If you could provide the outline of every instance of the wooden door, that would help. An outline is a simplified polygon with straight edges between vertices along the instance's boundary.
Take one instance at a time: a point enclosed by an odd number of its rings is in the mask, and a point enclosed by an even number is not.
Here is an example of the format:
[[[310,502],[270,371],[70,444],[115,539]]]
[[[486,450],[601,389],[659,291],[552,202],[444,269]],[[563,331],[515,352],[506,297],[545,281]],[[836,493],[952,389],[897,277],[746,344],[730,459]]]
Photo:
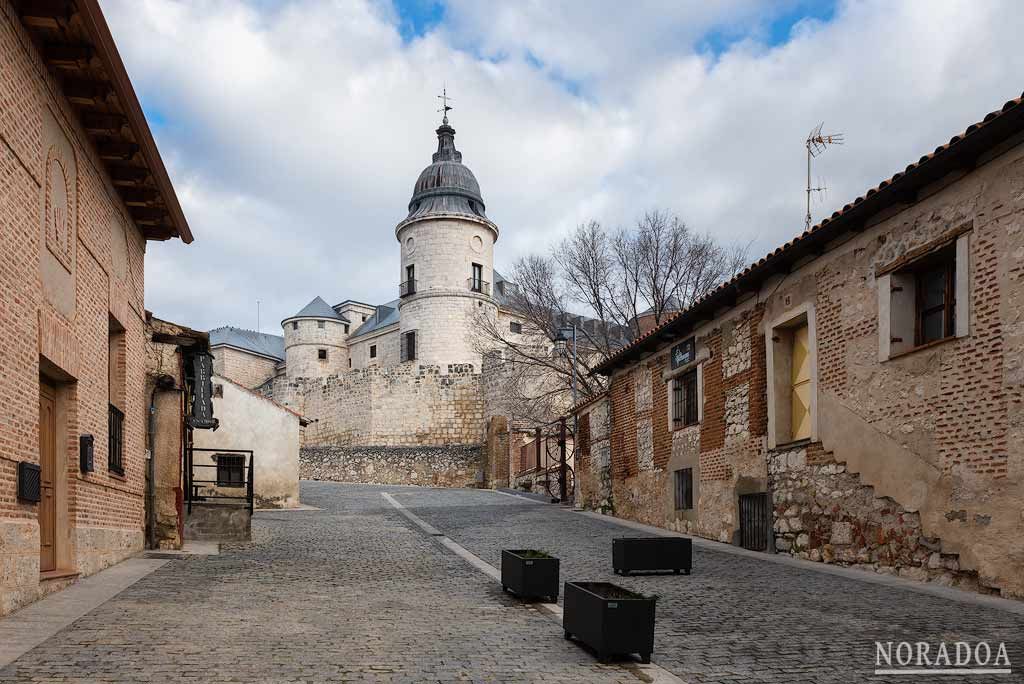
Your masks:
[[[40,456],[41,498],[39,506],[40,550],[40,572],[56,570],[56,447],[56,433],[55,388],[41,381],[40,390],[39,452]]]
[[[811,435],[811,417],[810,413],[811,387],[811,377],[810,373],[811,363],[809,345],[808,328],[806,324],[792,330],[792,352],[791,361],[792,365],[791,418],[791,440],[809,439]]]

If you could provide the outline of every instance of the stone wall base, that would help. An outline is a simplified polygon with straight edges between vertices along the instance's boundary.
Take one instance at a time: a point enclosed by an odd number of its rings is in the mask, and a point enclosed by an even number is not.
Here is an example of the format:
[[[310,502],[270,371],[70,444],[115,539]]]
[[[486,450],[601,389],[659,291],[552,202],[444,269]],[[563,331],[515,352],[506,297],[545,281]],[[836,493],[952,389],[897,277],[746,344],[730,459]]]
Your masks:
[[[392,484],[455,487],[481,487],[484,482],[485,465],[482,447],[477,445],[391,447],[381,446],[305,446],[300,451],[299,479],[378,484]]]
[[[187,514],[184,530],[184,539],[198,541],[245,542],[251,540],[251,513],[247,505],[201,502],[193,502],[191,512]]]
[[[64,588],[75,581],[74,577],[40,581],[39,527],[35,519],[17,519],[13,520],[0,520],[0,615],[6,615],[49,594]],[[74,530],[75,546],[75,570],[79,577],[88,576],[117,563],[142,550],[144,534],[141,529],[132,530],[108,528],[79,527]]]

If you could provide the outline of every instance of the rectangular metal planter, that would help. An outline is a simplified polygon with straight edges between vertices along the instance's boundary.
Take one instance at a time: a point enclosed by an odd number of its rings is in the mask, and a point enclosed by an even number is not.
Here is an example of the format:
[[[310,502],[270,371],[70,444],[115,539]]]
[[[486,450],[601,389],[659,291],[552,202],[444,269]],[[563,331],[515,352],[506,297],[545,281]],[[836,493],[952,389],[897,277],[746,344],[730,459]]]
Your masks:
[[[524,599],[539,598],[549,599],[552,603],[557,601],[559,586],[559,559],[542,552],[534,550],[509,550],[502,550],[501,563],[501,581],[503,589],[507,591],[511,590],[517,596]]]
[[[591,648],[602,663],[611,656],[638,653],[643,663],[649,663],[653,651],[655,610],[655,598],[640,595],[613,584],[602,582],[567,582],[564,586],[564,602],[563,625],[566,640],[574,637]]]
[[[678,574],[682,572],[689,575],[692,568],[692,540],[678,537],[628,537],[613,539],[613,569],[615,573],[628,575],[632,571],[672,571]]]

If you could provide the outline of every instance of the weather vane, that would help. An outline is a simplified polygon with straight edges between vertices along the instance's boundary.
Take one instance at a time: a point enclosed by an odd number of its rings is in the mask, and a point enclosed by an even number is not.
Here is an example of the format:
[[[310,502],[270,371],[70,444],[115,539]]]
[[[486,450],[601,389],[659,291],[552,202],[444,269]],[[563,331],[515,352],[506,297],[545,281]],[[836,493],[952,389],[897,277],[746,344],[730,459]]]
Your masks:
[[[441,93],[443,94],[436,97],[442,100],[443,105],[441,109],[437,110],[439,112],[443,112],[443,119],[442,123],[446,125],[448,124],[447,112],[454,108],[448,104],[452,100],[446,95],[446,86]]]

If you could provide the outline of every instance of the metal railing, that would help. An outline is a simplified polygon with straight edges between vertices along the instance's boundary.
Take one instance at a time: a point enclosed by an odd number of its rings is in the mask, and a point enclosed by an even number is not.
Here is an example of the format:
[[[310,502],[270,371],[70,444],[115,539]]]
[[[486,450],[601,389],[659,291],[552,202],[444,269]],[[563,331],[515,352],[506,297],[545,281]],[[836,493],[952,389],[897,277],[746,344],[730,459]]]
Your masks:
[[[479,279],[470,277],[467,281],[467,284],[470,291],[490,296],[491,292],[491,285],[489,282]]]
[[[402,298],[415,294],[416,290],[416,279],[410,279],[399,283],[399,288],[400,298]]]
[[[190,446],[186,448],[185,485],[185,495],[188,512],[191,513],[193,501],[226,500],[246,501],[251,514],[253,510],[254,498],[253,486],[254,474],[254,456],[251,450],[204,448]],[[195,452],[211,453],[214,457],[214,463],[195,463],[194,456]],[[214,479],[196,478],[198,468],[214,468]],[[245,494],[228,494],[223,491],[243,489]],[[241,464],[236,466],[233,461],[227,462],[227,458],[241,458]],[[219,463],[218,455],[226,457],[224,463]]]

